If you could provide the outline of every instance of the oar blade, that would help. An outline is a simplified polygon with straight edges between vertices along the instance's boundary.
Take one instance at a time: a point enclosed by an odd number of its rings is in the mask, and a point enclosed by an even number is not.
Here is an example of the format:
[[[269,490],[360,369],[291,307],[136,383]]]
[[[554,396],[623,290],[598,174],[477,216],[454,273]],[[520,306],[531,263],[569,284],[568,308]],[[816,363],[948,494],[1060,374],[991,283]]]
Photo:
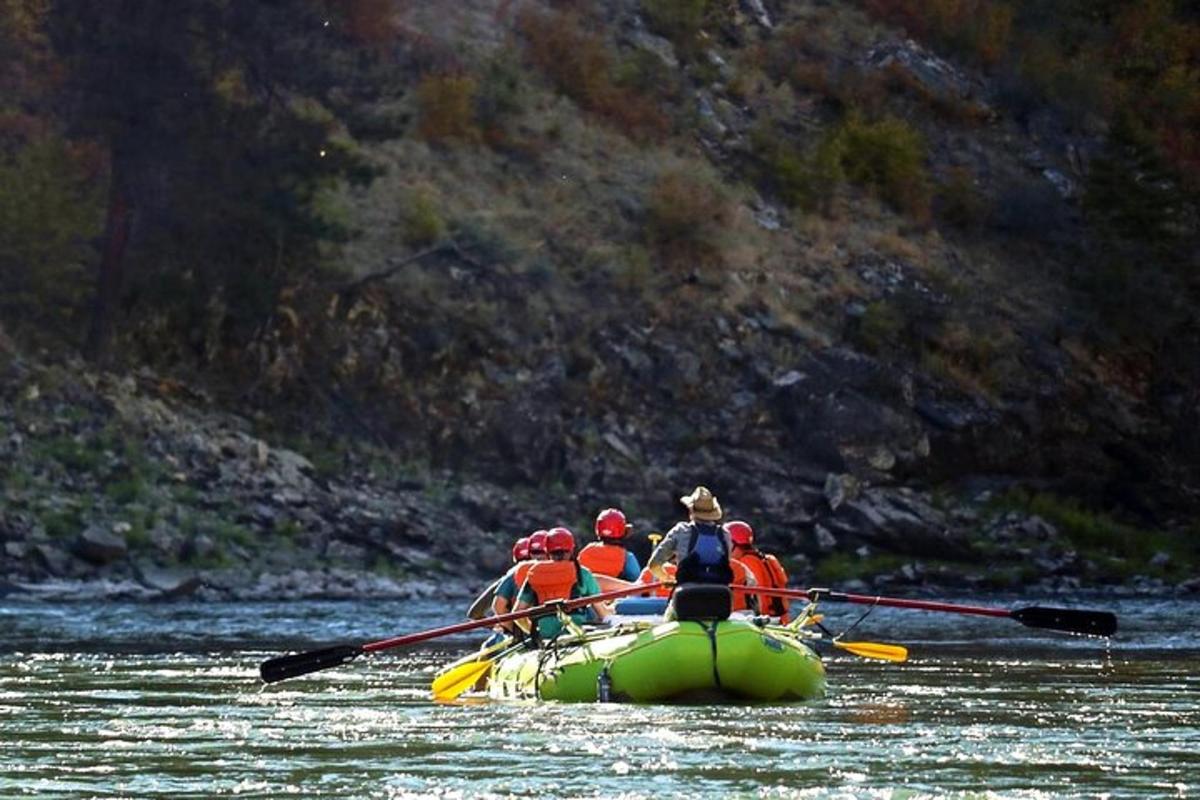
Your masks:
[[[864,658],[901,663],[906,661],[908,657],[908,650],[902,646],[879,643],[865,642],[849,642],[833,641],[834,646]]]
[[[363,653],[362,647],[355,645],[339,645],[331,647],[269,659],[261,664],[260,673],[262,680],[267,683],[272,683],[345,664]]]
[[[1117,617],[1110,612],[1044,607],[1028,607],[1012,611],[1010,616],[1028,627],[1047,629],[1103,637],[1111,637],[1117,631]]]
[[[435,700],[444,701],[453,700],[474,686],[483,675],[487,673],[495,662],[489,659],[461,664],[449,670],[436,677],[431,686],[432,692]]]

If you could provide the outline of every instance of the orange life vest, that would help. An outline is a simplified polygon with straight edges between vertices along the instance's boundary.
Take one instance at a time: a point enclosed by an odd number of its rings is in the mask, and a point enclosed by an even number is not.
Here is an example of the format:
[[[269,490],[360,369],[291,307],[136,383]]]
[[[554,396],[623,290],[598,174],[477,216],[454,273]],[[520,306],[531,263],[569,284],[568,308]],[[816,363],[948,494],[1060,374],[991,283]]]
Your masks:
[[[539,604],[561,599],[569,599],[578,580],[579,575],[575,562],[567,559],[567,561],[541,561],[532,563],[527,572],[526,584],[533,589]]]
[[[660,586],[649,592],[643,593],[643,596],[669,597],[673,587],[665,586]],[[648,568],[643,569],[639,577],[638,582],[643,583],[648,583],[656,581],[657,579]],[[677,568],[675,564],[668,563],[661,566],[669,580],[673,580],[676,574]]]
[[[619,577],[624,570],[627,555],[625,548],[600,541],[587,544],[578,554],[578,560],[580,564],[598,575],[606,575],[612,577]]]
[[[753,548],[735,547],[736,556],[754,575],[758,585],[771,588],[784,588],[787,584],[787,575],[779,561],[772,555],[765,554]],[[759,596],[759,606],[761,610],[774,616],[786,615],[787,605],[782,598]]]
[[[524,560],[514,565],[512,569],[514,582],[517,588],[518,592],[525,582],[529,571],[532,565],[537,562],[530,560]]]
[[[731,586],[745,586],[749,583],[749,579],[753,574],[747,565],[735,558],[730,558],[730,564],[734,577]],[[744,610],[750,608],[748,592],[733,591],[731,611]]]

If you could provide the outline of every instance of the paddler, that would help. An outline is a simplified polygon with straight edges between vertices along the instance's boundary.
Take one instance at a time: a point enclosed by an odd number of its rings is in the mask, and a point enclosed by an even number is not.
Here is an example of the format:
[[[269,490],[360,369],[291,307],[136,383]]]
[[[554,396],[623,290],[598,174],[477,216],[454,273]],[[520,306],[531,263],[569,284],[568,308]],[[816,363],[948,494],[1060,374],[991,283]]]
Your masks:
[[[519,592],[514,612],[549,602],[599,594],[600,589],[592,572],[574,559],[575,543],[573,534],[565,527],[554,527],[548,532],[545,541],[545,548],[548,560],[535,563],[528,570],[524,584]],[[562,624],[556,615],[541,617],[537,622],[539,636],[544,639],[554,638],[562,631]],[[584,622],[591,611],[599,620],[608,617],[609,609],[602,603],[596,603],[569,613],[575,622]],[[527,632],[531,627],[529,620],[518,620],[517,624]]]
[[[724,528],[729,535],[733,545],[732,556],[743,564],[753,573],[756,585],[772,588],[786,588],[788,580],[787,573],[776,557],[758,550],[754,545],[754,531],[748,523],[738,520],[725,523]],[[785,625],[789,620],[789,605],[781,598],[760,596],[758,598],[758,605],[762,612],[771,616],[779,616]]]
[[[642,594],[644,596],[669,597],[672,590],[672,586],[663,584]],[[662,565],[662,572],[666,577],[667,581],[674,582],[676,573],[676,566],[672,561]],[[658,580],[647,566],[640,574],[638,583],[650,583]]]
[[[548,532],[544,530],[538,530],[518,541],[513,550],[514,563],[501,580],[496,590],[491,606],[493,614],[497,616],[507,613],[512,610],[520,588],[525,582],[530,567],[536,562],[546,559],[546,543]],[[512,622],[498,627],[509,632],[513,631]]]
[[[608,508],[601,511],[597,516],[594,523],[594,530],[598,541],[590,543],[579,551],[578,562],[597,575],[603,575],[628,581],[637,581],[641,568],[635,555],[626,549],[625,542],[629,529],[625,515],[619,508]]]
[[[757,582],[754,574],[746,564],[736,558],[731,556],[729,561],[733,576],[731,583],[731,589],[735,589],[731,596],[731,611],[745,610],[758,611],[760,604],[758,596],[744,591],[736,591],[737,588],[746,588],[756,586]]]
[[[735,577],[729,562],[732,546],[729,534],[718,525],[723,515],[718,500],[707,487],[697,486],[692,493],[679,499],[688,510],[689,519],[674,526],[651,553],[647,566],[656,579],[667,581],[664,565],[675,555],[678,566],[675,579],[678,584],[695,583],[730,585]]]

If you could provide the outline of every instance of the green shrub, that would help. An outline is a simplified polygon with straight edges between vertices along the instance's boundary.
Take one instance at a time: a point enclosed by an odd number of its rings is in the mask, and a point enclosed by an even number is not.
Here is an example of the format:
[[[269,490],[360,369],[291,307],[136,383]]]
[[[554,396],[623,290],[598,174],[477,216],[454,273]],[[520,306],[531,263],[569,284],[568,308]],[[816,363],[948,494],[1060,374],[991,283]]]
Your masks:
[[[868,305],[859,322],[856,341],[865,351],[875,354],[881,354],[887,352],[906,336],[908,322],[899,309],[894,305],[885,301],[877,301]]]
[[[710,8],[714,4],[709,0],[643,0],[642,5],[649,27],[653,30],[678,44],[692,43],[701,31]]]
[[[1120,568],[1123,573],[1154,573],[1162,570],[1150,567],[1149,562],[1157,553],[1164,552],[1172,556],[1168,570],[1177,577],[1194,569],[1200,558],[1200,543],[1186,533],[1178,534],[1140,528],[1117,520],[1105,513],[1089,509],[1073,498],[1064,498],[1049,493],[1014,490],[997,501],[998,508],[1015,508],[1041,517],[1051,523],[1086,557],[1101,560],[1119,559],[1127,562]]]
[[[836,132],[836,145],[841,167],[848,180],[870,188],[895,209],[921,220],[928,217],[930,206],[930,190],[924,164],[926,150],[923,136],[902,120],[890,117],[871,123],[851,115]]]
[[[767,125],[756,128],[751,137],[752,145],[762,164],[762,181],[769,190],[790,206],[813,212],[829,213],[832,209],[832,202],[837,186],[844,178],[838,144],[835,136],[825,136],[817,146],[806,152],[797,148],[772,126]]]
[[[105,495],[119,505],[124,505],[135,502],[143,497],[146,492],[146,486],[141,476],[135,474],[123,479],[110,482],[104,487]]]
[[[52,139],[31,144],[11,154],[0,151],[0,311],[5,315],[67,317],[74,315],[82,305],[84,293],[91,287],[85,275],[95,254],[90,242],[100,232],[103,215],[99,192],[84,176],[64,142]]]
[[[447,227],[433,200],[427,192],[418,190],[411,195],[403,210],[401,225],[404,241],[412,247],[422,247],[434,244],[444,238]]]
[[[880,554],[863,557],[846,553],[834,553],[816,563],[812,577],[822,585],[840,583],[850,579],[868,577],[878,574],[895,571],[912,559],[890,554]]]

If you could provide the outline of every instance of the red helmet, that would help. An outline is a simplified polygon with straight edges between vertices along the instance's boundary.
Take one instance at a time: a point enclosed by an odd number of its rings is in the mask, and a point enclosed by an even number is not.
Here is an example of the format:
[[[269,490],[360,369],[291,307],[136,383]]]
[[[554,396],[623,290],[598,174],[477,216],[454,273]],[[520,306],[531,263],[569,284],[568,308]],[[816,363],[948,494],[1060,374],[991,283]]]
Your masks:
[[[529,555],[532,557],[545,555],[548,532],[544,530],[537,530],[528,537],[528,543]]]
[[[614,508],[608,508],[598,514],[595,521],[595,534],[600,539],[623,539],[626,535],[628,527],[625,515],[621,510]]]
[[[733,543],[739,545],[748,545],[752,544],[754,537],[754,533],[750,525],[743,521],[730,521],[723,526],[725,531],[729,534]]]
[[[512,557],[514,561],[520,561],[527,560],[530,555],[529,537],[520,537],[514,544],[512,551]]]
[[[572,553],[575,547],[575,543],[573,535],[569,530],[563,527],[556,527],[549,530],[546,540],[546,552],[549,554],[560,552]]]

